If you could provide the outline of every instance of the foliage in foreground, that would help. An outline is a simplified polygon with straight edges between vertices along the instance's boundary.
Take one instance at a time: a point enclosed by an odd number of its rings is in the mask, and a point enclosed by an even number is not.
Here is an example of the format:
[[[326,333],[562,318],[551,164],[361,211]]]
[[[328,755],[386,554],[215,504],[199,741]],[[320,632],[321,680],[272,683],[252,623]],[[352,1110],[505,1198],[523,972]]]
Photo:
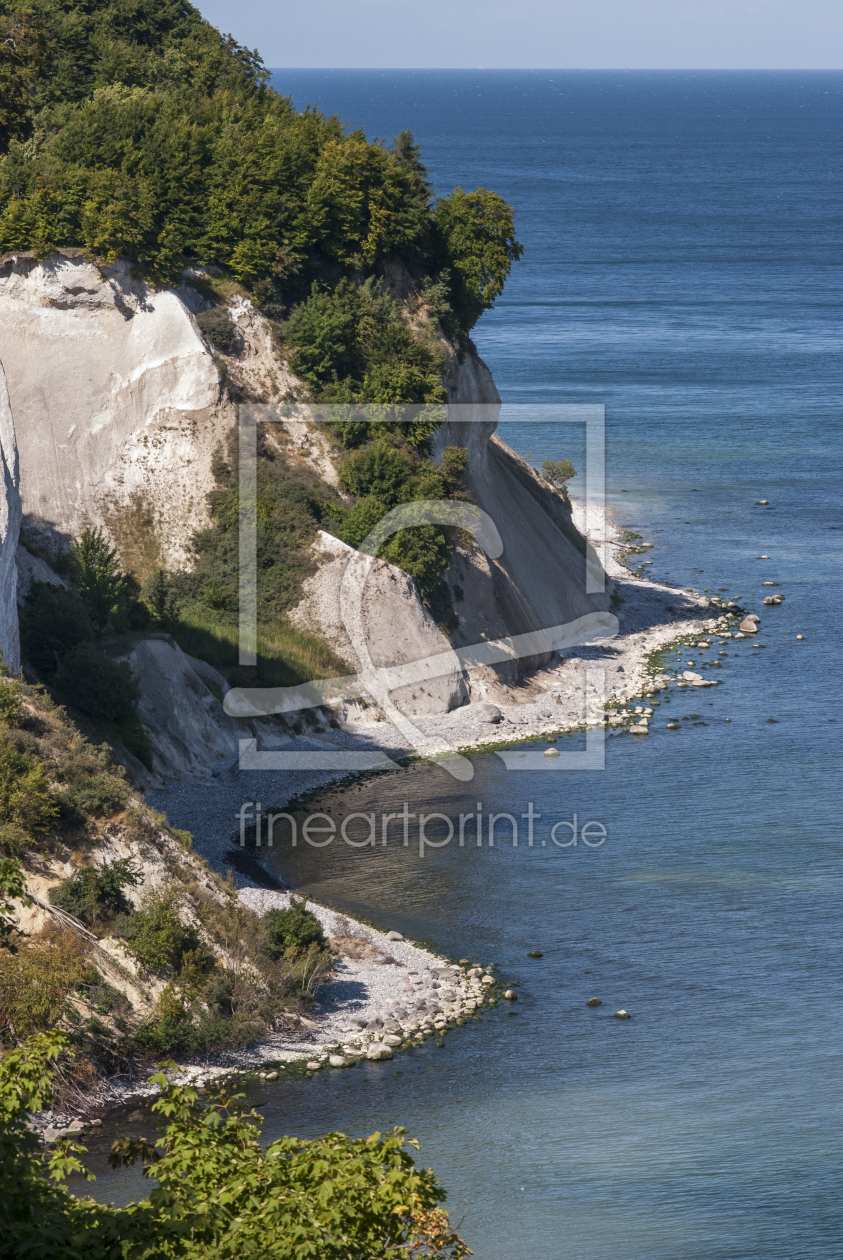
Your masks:
[[[264,1149],[260,1144],[261,1116],[242,1107],[241,1097],[219,1093],[205,1104],[193,1088],[174,1085],[166,1074],[177,1066],[167,1062],[153,1080],[163,1091],[152,1109],[170,1122],[154,1149],[141,1140],[123,1137],[112,1147],[111,1166],[143,1164],[145,1175],[157,1183],[146,1200],[118,1208],[71,1196],[59,1183],[69,1174],[82,1172],[84,1148],[65,1139],[44,1156],[25,1124],[27,1112],[40,1109],[49,1096],[51,1067],[67,1044],[59,1034],[47,1033],[34,1038],[0,1062],[0,1195],[5,1206],[0,1221],[0,1251],[11,1260],[45,1253],[55,1260],[74,1260],[86,1254],[101,1260],[194,1260],[260,1257],[264,1260],[395,1260],[406,1255],[456,1260],[472,1254],[451,1228],[439,1204],[446,1197],[430,1169],[416,1169],[402,1130],[355,1140],[336,1132],[310,1142],[285,1136]]]

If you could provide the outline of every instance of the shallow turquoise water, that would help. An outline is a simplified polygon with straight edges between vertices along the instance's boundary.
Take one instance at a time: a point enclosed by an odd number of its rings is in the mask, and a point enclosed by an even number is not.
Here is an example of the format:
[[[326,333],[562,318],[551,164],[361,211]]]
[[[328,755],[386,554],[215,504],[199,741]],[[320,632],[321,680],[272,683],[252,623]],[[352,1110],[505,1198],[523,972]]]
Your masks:
[[[451,1210],[479,1260],[706,1260],[838,1257],[841,1231],[841,903],[840,748],[841,369],[839,349],[841,74],[667,74],[294,71],[275,75],[299,105],[315,100],[378,135],[414,128],[438,186],[488,184],[513,201],[526,251],[503,299],[475,333],[506,402],[603,401],[607,405],[610,497],[625,523],[655,543],[653,571],[681,584],[739,595],[760,609],[764,578],[778,582],[787,602],[762,617],[762,649],[734,642],[715,691],[673,699],[659,711],[707,722],[670,734],[660,716],[647,740],[610,739],[604,773],[508,774],[494,756],[479,758],[470,791],[435,770],[417,768],[321,797],[334,812],[400,807],[523,812],[531,799],[544,820],[600,820],[609,834],[603,847],[447,847],[420,857],[413,847],[276,851],[278,867],[310,894],[460,956],[496,963],[519,988],[518,1006],[392,1062],[260,1089],[267,1136],[407,1126],[449,1190]],[[573,434],[503,422],[506,439],[533,458],[582,453]],[[102,1175],[97,1191],[122,1198],[137,1182]],[[611,1018],[620,1005],[634,1014],[628,1023]]]

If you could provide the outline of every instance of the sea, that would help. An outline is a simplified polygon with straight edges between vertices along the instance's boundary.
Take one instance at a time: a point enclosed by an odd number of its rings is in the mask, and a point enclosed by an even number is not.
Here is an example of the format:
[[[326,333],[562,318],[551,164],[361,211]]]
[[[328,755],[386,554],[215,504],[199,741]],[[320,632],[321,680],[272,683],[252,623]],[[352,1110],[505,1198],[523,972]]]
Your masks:
[[[836,1260],[843,1249],[843,830],[841,826],[843,447],[840,309],[843,256],[843,72],[408,71],[274,70],[277,89],[388,142],[404,127],[415,133],[436,192],[491,187],[513,206],[523,252],[501,298],[472,334],[503,398],[500,434],[531,462],[568,457],[582,474],[585,447],[579,426],[530,422],[561,402],[605,405],[607,501],[619,525],[652,543],[645,572],[685,588],[736,598],[762,616],[758,636],[723,646],[716,690],[666,693],[647,738],[610,737],[603,769],[513,772],[494,753],[476,756],[471,784],[424,765],[321,793],[309,806],[339,813],[409,811],[538,813],[534,843],[464,845],[274,850],[274,870],[306,894],[459,958],[494,965],[519,996],[443,1039],[386,1062],[253,1088],[268,1138],[407,1129],[446,1190],[452,1220],[480,1260]],[[114,1174],[97,1158],[95,1194],[119,1203],[140,1190],[136,1174]],[[786,596],[778,608],[761,604],[769,592]]]

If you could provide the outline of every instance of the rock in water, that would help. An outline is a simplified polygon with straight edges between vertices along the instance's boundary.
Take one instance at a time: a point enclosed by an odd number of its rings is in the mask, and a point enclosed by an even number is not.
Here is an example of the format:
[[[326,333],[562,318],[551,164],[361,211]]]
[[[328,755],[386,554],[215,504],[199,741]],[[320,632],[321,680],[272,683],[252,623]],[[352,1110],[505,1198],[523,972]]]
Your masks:
[[[377,1061],[390,1060],[393,1056],[393,1051],[390,1045],[382,1043],[372,1042],[366,1052],[367,1059]]]
[[[742,634],[755,634],[758,630],[758,625],[756,621],[747,617],[740,624],[739,629]]]
[[[598,998],[594,997],[587,1000],[586,1005],[592,1007],[594,1007],[602,1005],[602,1000]]]
[[[624,1009],[615,1012],[615,1018],[622,1019],[630,1019],[631,1017],[629,1013]]]

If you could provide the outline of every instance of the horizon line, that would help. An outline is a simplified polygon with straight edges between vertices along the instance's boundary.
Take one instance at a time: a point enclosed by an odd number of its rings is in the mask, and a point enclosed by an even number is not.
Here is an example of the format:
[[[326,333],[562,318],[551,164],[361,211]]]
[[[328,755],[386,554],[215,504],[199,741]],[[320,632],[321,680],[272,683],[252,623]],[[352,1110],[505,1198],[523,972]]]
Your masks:
[[[363,72],[384,71],[448,72],[483,71],[504,72],[605,73],[843,73],[843,67],[681,67],[540,67],[475,66],[468,65],[449,67],[426,66],[422,67],[392,66],[266,66],[270,72],[297,70],[320,71],[359,71]]]

